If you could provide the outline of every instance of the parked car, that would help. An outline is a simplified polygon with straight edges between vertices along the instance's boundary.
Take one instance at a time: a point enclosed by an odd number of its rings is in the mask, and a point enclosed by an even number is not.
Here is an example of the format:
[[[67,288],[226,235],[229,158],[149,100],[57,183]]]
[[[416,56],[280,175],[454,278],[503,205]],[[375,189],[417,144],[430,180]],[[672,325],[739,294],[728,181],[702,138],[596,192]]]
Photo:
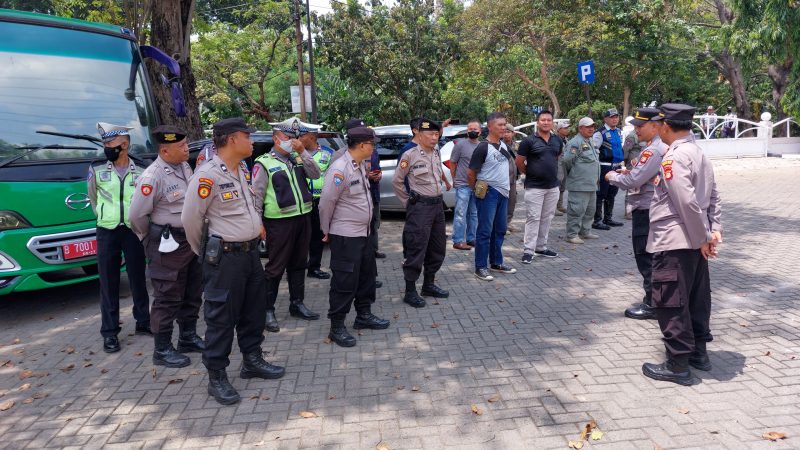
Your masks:
[[[398,156],[403,148],[413,136],[409,125],[374,126],[375,133],[381,139],[376,146],[379,154],[381,169],[383,173],[380,185],[381,194],[380,211],[406,211],[396,196],[392,187],[392,181],[398,162]],[[455,206],[455,190],[445,191],[443,182],[444,204],[445,208],[450,209]],[[445,127],[442,139],[448,139],[447,135],[452,137],[459,133],[459,128],[463,127],[463,133],[466,133],[466,126]],[[441,167],[452,186],[452,179],[449,170],[443,162]],[[442,154],[442,162],[447,159]]]

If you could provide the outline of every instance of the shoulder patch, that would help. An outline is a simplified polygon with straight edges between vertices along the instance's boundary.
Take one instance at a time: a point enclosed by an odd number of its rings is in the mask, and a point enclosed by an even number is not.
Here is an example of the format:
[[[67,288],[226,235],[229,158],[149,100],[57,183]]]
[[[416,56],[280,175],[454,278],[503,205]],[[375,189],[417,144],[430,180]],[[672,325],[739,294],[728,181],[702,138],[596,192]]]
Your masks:
[[[400,168],[405,169],[409,166],[409,164],[408,160],[404,159],[403,158],[400,162]]]
[[[141,191],[144,196],[148,196],[152,193],[153,189],[152,185],[148,184],[142,184],[141,187]]]
[[[208,198],[211,192],[211,187],[208,185],[204,184],[200,184],[198,188],[198,195],[201,199],[205,199]]]
[[[344,174],[338,170],[334,172],[333,176],[334,184],[337,186],[341,185],[344,180]]]
[[[653,154],[653,152],[649,150],[644,150],[641,155],[639,162],[641,164],[645,164],[648,160]]]
[[[206,184],[213,187],[214,181],[208,178],[202,178],[202,177],[198,180],[200,184]]]

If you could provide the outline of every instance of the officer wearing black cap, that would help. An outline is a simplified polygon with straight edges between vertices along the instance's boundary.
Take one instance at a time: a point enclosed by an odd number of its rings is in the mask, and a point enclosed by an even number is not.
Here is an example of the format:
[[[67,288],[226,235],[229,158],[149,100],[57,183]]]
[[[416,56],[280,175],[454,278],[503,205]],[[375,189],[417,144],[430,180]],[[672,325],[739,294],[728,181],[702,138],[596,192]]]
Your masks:
[[[622,132],[617,126],[619,122],[619,113],[614,107],[603,112],[604,127],[600,128],[593,136],[593,145],[599,149],[601,170],[599,188],[597,192],[595,216],[592,228],[603,230],[609,230],[611,226],[623,226],[621,222],[613,220],[613,211],[615,199],[619,188],[609,185],[605,178],[606,173],[619,168],[624,161],[623,143]]]
[[[441,183],[444,182],[447,190],[451,187],[444,175],[440,155],[436,149],[441,129],[440,125],[430,119],[423,119],[419,126],[419,131],[415,137],[417,146],[403,153],[400,159],[392,181],[393,190],[400,201],[406,208],[406,220],[403,233],[405,294],[403,301],[416,308],[425,307],[425,301],[416,291],[416,281],[424,269],[424,278],[421,294],[444,299],[449,296],[448,291],[442,289],[435,284],[435,276],[443,262],[446,250],[446,235]],[[404,179],[408,176],[410,192],[405,192]]]
[[[331,260],[330,266],[333,273],[330,289],[330,305],[328,316],[331,321],[329,338],[340,346],[349,347],[356,345],[356,339],[348,332],[343,322],[354,301],[357,314],[353,328],[386,329],[390,321],[376,317],[371,311],[371,306],[375,301],[375,279],[377,271],[374,248],[369,238],[374,207],[369,187],[369,160],[376,141],[375,132],[367,127],[355,127],[348,131],[348,151],[330,166],[326,177],[320,202],[321,227],[326,239],[330,244]]]
[[[640,108],[631,121],[639,141],[646,145],[636,157],[631,158],[632,170],[621,169],[607,172],[605,179],[612,185],[627,190],[629,203],[632,208],[632,245],[637,266],[642,277],[645,294],[643,301],[633,305],[625,310],[625,316],[634,319],[655,319],[655,312],[652,307],[652,284],[651,280],[652,264],[652,255],[646,249],[650,218],[649,211],[655,188],[655,181],[660,169],[663,156],[669,146],[662,142],[659,135],[663,118],[657,108]]]
[[[689,366],[705,371],[712,369],[705,345],[713,339],[709,326],[711,301],[708,259],[717,256],[717,244],[722,241],[720,200],[716,187],[713,167],[701,148],[695,142],[691,132],[695,107],[681,104],[663,104],[660,109],[664,123],[661,130],[661,138],[669,147],[664,155],[655,185],[655,191],[650,210],[650,227],[647,246],[647,251],[653,254],[652,277],[652,300],[666,347],[667,361],[661,364],[645,363],[642,368],[644,375],[651,378],[686,385],[693,383]]]
[[[196,325],[202,300],[202,282],[201,267],[187,240],[181,220],[181,213],[192,171],[188,163],[189,151],[185,131],[173,126],[163,125],[152,129],[152,136],[158,144],[159,156],[142,174],[137,181],[129,213],[132,229],[143,241],[148,259],[147,272],[153,287],[153,302],[151,310],[151,328],[154,334],[153,364],[171,367],[183,367],[190,364],[190,359],[181,353],[202,352],[204,348],[203,340],[196,334]],[[173,323],[176,319],[180,329],[177,352],[172,344]]]
[[[263,359],[261,345],[264,339],[266,298],[264,271],[261,266],[258,247],[265,234],[256,202],[263,201],[256,197],[251,186],[251,175],[243,159],[252,155],[252,142],[249,135],[256,130],[249,127],[241,117],[218,121],[213,127],[213,139],[219,153],[200,167],[189,182],[181,216],[187,239],[193,250],[202,259],[204,290],[204,318],[206,322],[205,348],[202,361],[208,370],[209,380],[208,393],[222,404],[233,404],[241,399],[228,380],[226,372],[235,329],[243,359],[240,377],[274,379],[284,376],[284,368],[269,364]]]

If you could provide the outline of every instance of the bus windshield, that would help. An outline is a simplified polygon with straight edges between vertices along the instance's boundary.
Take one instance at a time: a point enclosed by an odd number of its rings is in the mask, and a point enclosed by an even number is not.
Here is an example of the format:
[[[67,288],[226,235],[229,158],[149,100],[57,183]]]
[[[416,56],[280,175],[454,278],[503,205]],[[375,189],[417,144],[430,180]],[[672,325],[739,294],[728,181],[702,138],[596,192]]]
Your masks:
[[[19,156],[32,147],[51,146],[96,147],[88,142],[69,137],[37,133],[41,131],[98,137],[96,122],[104,122],[131,127],[131,155],[155,152],[149,140],[149,127],[155,123],[155,117],[145,81],[146,75],[144,65],[138,63],[138,51],[135,42],[119,37],[83,31],[0,21],[0,99],[0,164],[5,160]],[[102,147],[95,150],[71,149],[43,149],[31,152],[18,161],[56,162],[60,160],[91,159],[103,157]],[[135,76],[131,84],[131,70],[134,64]]]

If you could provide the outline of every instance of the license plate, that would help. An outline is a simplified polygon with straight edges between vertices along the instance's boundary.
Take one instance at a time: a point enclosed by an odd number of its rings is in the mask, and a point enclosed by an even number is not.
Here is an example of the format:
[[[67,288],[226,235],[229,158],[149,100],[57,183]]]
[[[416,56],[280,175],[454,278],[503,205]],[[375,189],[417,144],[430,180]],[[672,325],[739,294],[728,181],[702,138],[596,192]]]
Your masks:
[[[62,245],[63,256],[65,260],[80,258],[97,254],[97,243],[95,239],[73,243]]]

